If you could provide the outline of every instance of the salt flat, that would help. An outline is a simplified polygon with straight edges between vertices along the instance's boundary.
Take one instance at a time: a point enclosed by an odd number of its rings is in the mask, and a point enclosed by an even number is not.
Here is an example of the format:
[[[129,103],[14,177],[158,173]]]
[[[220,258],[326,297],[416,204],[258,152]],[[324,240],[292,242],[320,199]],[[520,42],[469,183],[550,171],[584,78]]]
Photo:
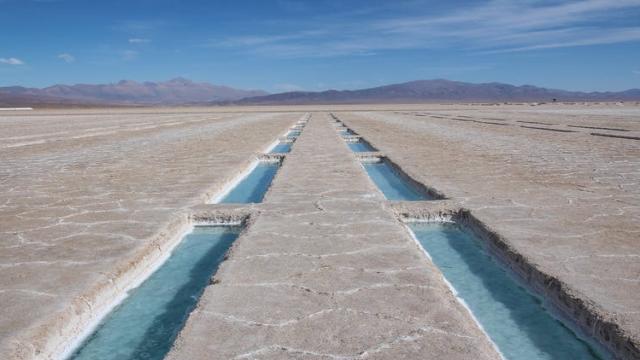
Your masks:
[[[238,208],[252,215],[247,232],[241,236],[181,334],[171,357],[268,358],[420,358],[427,351],[444,358],[497,358],[492,346],[443,282],[438,270],[420,251],[394,216],[394,204],[385,201],[329,122],[329,110],[418,181],[447,195],[447,203],[469,209],[476,218],[502,236],[507,244],[541,272],[558,281],[564,292],[617,329],[593,327],[633,354],[640,341],[640,139],[640,106],[627,104],[576,105],[551,104],[539,106],[423,105],[308,107],[59,110],[1,114],[0,123],[0,352],[13,359],[53,356],[91,321],[108,300],[121,295],[125,286],[156,258],[160,257],[188,223],[190,213],[225,211],[225,206],[202,204],[307,112],[314,116],[285,160],[263,204]]]
[[[219,359],[368,358],[420,358],[427,352],[436,358],[451,359],[498,359],[498,355],[462,306],[458,304],[433,264],[426,259],[404,229],[384,207],[384,198],[369,179],[325,114],[315,114],[294,145],[245,236],[238,240],[235,248],[216,276],[216,284],[208,288],[181,335],[170,359],[210,359],[213,353]]]
[[[640,134],[640,111],[638,107],[600,106],[588,107],[548,105],[540,107],[518,106],[506,107],[434,109],[423,111],[395,113],[384,112],[346,113],[341,116],[348,125],[392,159],[415,179],[442,192],[473,212],[476,217],[504,237],[508,245],[543,273],[558,281],[565,289],[568,298],[573,298],[605,320],[620,325],[619,329],[594,323],[586,324],[596,335],[610,340],[618,335],[636,345],[631,345],[624,340],[616,346],[631,346],[636,355],[640,337],[640,141],[636,139]],[[551,292],[559,285],[550,281],[544,291]],[[591,133],[612,136],[623,136],[628,138],[595,136]],[[566,297],[555,301],[571,303]],[[572,308],[581,318],[585,315]]]
[[[142,110],[107,112],[66,111],[36,112],[23,115],[3,115],[0,119],[2,131],[0,142],[0,272],[0,340],[0,353],[29,358],[59,342],[56,336],[65,336],[60,327],[72,327],[72,332],[80,332],[81,323],[73,319],[91,311],[105,291],[115,296],[122,284],[112,282],[142,262],[144,258],[186,222],[182,209],[205,201],[207,193],[232,177],[251,161],[253,154],[262,151],[299,118],[302,114],[221,114]]]

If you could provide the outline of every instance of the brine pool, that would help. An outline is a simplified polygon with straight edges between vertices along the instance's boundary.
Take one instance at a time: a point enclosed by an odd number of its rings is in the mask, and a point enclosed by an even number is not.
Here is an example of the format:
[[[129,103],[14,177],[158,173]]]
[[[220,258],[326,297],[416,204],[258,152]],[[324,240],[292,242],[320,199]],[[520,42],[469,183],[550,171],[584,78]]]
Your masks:
[[[377,150],[373,148],[373,147],[366,142],[364,141],[358,141],[356,142],[347,142],[348,147],[354,152],[372,152]]]
[[[292,143],[279,143],[269,152],[272,153],[288,153],[291,151]]]
[[[280,162],[270,162],[260,161],[257,166],[220,200],[219,203],[257,203],[262,202],[264,196],[268,189],[280,166]]]
[[[440,223],[410,223],[409,228],[454,289],[458,297],[463,300],[491,339],[506,359],[549,360],[582,359],[606,359],[586,342],[577,337],[575,333],[550,314],[542,300],[531,293],[514,278],[505,267],[486,251],[479,239],[474,235],[456,224]]]
[[[111,360],[134,359],[157,360],[163,359],[170,349],[192,310],[233,242],[239,235],[241,228],[234,226],[196,226],[191,233],[187,234],[176,247],[168,259],[148,278],[138,287],[130,291],[127,298],[106,316],[95,331],[69,358],[75,360]]]
[[[422,191],[402,177],[392,167],[388,162],[384,160],[373,162],[363,162],[363,166],[367,172],[369,176],[385,196],[388,200],[403,201],[413,201],[434,200],[434,197]]]

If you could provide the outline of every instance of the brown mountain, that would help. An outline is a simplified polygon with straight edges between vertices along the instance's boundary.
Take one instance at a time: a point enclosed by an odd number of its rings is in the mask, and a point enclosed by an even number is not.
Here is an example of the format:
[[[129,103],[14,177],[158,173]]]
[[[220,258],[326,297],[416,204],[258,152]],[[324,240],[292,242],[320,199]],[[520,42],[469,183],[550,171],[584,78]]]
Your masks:
[[[213,85],[208,83],[198,83],[182,78],[178,78],[164,82],[138,82],[124,80],[114,84],[97,84],[57,85],[41,89],[20,87],[0,87],[0,106],[6,107],[21,106],[125,105],[177,105],[200,104],[274,105],[297,104],[358,104],[391,103],[458,102],[512,102],[551,101],[555,98],[559,101],[640,101],[640,89],[632,89],[620,92],[577,92],[537,87],[528,85],[520,86],[498,83],[489,83],[475,84],[440,79],[432,80],[422,80],[358,90],[331,90],[319,92],[289,92],[270,95],[263,91],[234,89],[230,87]]]
[[[555,98],[559,101],[635,101],[640,100],[640,89],[633,89],[621,92],[577,92],[537,87],[528,85],[520,86],[498,83],[489,83],[477,84],[438,79],[434,80],[422,80],[358,90],[331,90],[319,92],[290,92],[242,99],[232,103],[244,105],[318,104],[399,103],[445,102],[501,102],[510,101],[514,102],[551,101]]]
[[[0,105],[9,106],[51,104],[111,104],[134,105],[172,105],[193,104],[237,100],[243,98],[267,95],[265,91],[249,90],[242,90],[224,86],[213,85],[208,83],[198,83],[182,78],[177,78],[164,82],[140,82],[124,80],[113,84],[96,84],[56,85],[42,89],[19,87],[0,87]]]

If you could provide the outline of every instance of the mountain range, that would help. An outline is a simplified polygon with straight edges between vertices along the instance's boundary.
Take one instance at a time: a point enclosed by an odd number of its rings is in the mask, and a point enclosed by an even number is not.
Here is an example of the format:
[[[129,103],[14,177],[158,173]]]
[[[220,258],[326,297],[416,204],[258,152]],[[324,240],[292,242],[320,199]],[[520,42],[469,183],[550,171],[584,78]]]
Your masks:
[[[231,101],[249,97],[268,95],[265,91],[253,90],[243,90],[206,83],[198,83],[182,78],[176,78],[165,82],[140,82],[125,80],[111,84],[92,84],[56,85],[40,89],[16,86],[10,87],[0,87],[0,105],[9,106],[48,104],[67,104],[124,105],[175,105],[198,104],[210,102]]]
[[[300,91],[245,98],[234,103],[241,105],[273,105],[296,104],[355,104],[378,103],[410,103],[433,102],[501,102],[510,101],[514,102],[551,101],[555,99],[559,101],[635,101],[640,100],[640,89],[633,89],[620,92],[578,92],[544,88],[527,85],[517,86],[500,83],[486,83],[478,84],[438,79],[433,80],[422,80],[357,90],[331,90],[319,92],[304,92]]]
[[[544,88],[527,85],[517,86],[500,83],[469,83],[440,79],[415,81],[357,90],[332,90],[317,92],[307,92],[301,91],[271,94],[258,90],[243,90],[230,87],[195,82],[181,77],[163,82],[140,82],[125,80],[111,84],[96,84],[56,85],[40,89],[16,86],[8,87],[0,87],[0,106],[49,106],[94,105],[273,105],[302,104],[346,104],[391,103],[456,102],[500,102],[563,101],[640,101],[640,89],[634,89],[618,92],[578,92]]]

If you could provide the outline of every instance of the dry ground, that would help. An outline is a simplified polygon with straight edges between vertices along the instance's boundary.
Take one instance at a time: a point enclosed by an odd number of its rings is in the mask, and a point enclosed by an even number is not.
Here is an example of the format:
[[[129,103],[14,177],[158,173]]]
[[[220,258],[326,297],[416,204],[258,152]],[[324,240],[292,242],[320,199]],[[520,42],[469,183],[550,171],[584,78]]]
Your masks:
[[[465,357],[470,348],[481,349],[482,357],[494,357],[490,346],[441,281],[437,270],[412,246],[381,198],[337,135],[329,133],[327,111],[332,111],[417,180],[438,190],[470,210],[541,271],[561,281],[568,290],[621,329],[637,346],[640,338],[640,139],[640,107],[632,104],[548,105],[418,105],[317,107],[53,110],[0,114],[0,352],[29,359],[39,351],[56,351],[94,317],[98,308],[118,295],[139,270],[157,258],[188,221],[186,214],[235,175],[306,112],[318,110],[286,161],[248,233],[239,239],[235,250],[220,274],[224,286],[208,288],[201,307],[224,315],[207,317],[196,311],[181,337],[179,350],[194,356],[205,347],[193,329],[210,330],[225,319],[239,295],[248,300],[242,306],[255,310],[250,298],[277,294],[267,286],[262,293],[232,288],[234,282],[247,281],[246,272],[261,252],[273,253],[308,242],[317,246],[309,251],[320,258],[338,254],[329,261],[305,261],[307,253],[300,249],[271,277],[248,278],[257,283],[282,282],[292,286],[277,289],[279,296],[263,310],[242,312],[247,322],[299,323],[291,328],[254,333],[255,345],[242,347],[244,330],[220,348],[229,356],[247,354],[278,358],[277,344],[301,352],[294,356],[372,354],[380,345],[420,331],[441,331],[442,340],[416,335],[416,352],[435,348],[445,357]],[[370,243],[356,237],[342,243],[341,234],[370,234],[371,252],[348,255]],[[357,321],[372,325],[362,331],[341,331]],[[413,356],[392,347],[389,353],[376,353],[378,357]],[[338,274],[352,279],[353,284],[327,281]],[[329,343],[315,344],[306,334],[320,334]],[[420,302],[440,304],[430,312],[420,310]],[[362,215],[375,219],[380,229],[362,223]],[[286,217],[288,211],[310,217],[299,221]],[[327,317],[314,321],[304,318],[315,312]],[[367,306],[386,317],[373,319]],[[318,289],[319,294],[297,292],[302,288]],[[317,216],[327,223],[309,227]],[[326,213],[314,214],[318,200]],[[283,234],[277,227],[295,225]],[[382,270],[380,275],[367,275],[371,269]],[[397,320],[409,315],[414,323]],[[361,292],[362,297],[350,297],[352,291]],[[334,294],[331,300],[323,299],[324,293]],[[448,347],[451,337],[461,341]],[[352,341],[341,347],[341,337]],[[386,289],[378,284],[400,285]],[[424,285],[424,292],[410,290]],[[346,230],[336,233],[334,224]]]

